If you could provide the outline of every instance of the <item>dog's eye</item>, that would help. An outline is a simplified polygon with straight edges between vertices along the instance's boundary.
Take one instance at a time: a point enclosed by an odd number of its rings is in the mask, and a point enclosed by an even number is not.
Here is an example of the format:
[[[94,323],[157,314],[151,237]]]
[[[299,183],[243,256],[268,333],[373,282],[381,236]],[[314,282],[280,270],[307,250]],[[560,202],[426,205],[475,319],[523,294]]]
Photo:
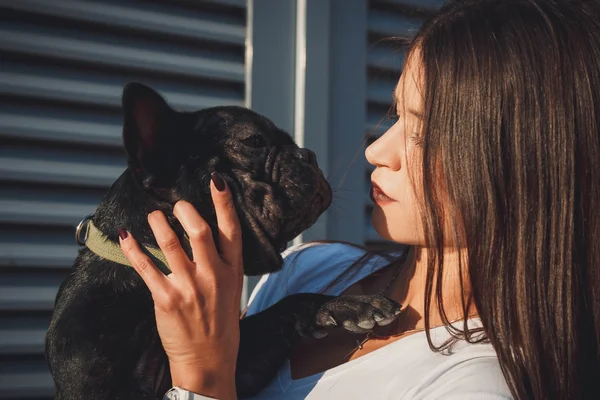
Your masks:
[[[242,143],[243,143],[247,146],[254,148],[259,148],[263,147],[267,144],[263,136],[261,135],[256,134],[248,137],[244,139],[242,139]]]

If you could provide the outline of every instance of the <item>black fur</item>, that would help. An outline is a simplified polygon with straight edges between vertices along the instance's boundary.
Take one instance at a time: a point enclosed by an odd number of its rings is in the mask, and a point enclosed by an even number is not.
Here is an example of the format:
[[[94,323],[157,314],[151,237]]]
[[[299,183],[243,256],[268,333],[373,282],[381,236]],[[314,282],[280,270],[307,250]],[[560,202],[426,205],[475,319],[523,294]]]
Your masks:
[[[177,112],[170,108],[158,93],[143,85],[132,82],[125,87],[123,95],[124,124],[123,133],[124,145],[128,155],[128,167],[112,186],[101,202],[93,218],[94,224],[111,239],[118,243],[118,228],[127,228],[140,243],[157,245],[145,217],[153,210],[163,210],[181,240],[184,232],[172,213],[174,203],[183,198],[191,202],[215,231],[216,219],[209,192],[210,173],[217,171],[224,178],[233,195],[242,226],[245,274],[253,275],[276,271],[282,267],[280,252],[291,239],[314,223],[331,202],[331,190],[318,167],[314,153],[298,148],[289,136],[264,117],[241,107],[217,107],[194,112]],[[133,269],[106,260],[83,248],[76,260],[72,272],[59,289],[52,319],[46,338],[46,354],[54,381],[57,399],[160,399],[171,385],[167,359],[157,333],[151,296],[144,283]],[[294,340],[337,325],[360,333],[357,323],[384,319],[391,321],[398,312],[398,304],[381,297],[334,297],[315,294],[296,294],[288,297],[262,313],[243,319],[240,324],[241,340],[237,372],[237,390],[241,397],[256,393],[269,382],[288,355]]]

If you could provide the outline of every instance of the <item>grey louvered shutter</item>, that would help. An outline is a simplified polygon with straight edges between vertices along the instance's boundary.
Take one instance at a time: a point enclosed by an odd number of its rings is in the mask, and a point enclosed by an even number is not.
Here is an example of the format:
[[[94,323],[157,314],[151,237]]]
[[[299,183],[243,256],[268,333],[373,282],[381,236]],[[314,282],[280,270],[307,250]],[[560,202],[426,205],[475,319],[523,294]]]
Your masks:
[[[425,17],[441,6],[444,0],[369,0],[369,6],[367,24],[368,45],[367,58],[367,130],[370,144],[393,124],[386,117],[392,103],[392,94],[401,73],[404,61],[404,53],[389,41],[381,40],[392,37],[410,37],[416,32]],[[376,247],[382,240],[375,231],[371,223],[372,201],[366,197],[365,238],[365,244]],[[370,177],[373,167],[368,164],[366,178],[370,187]]]
[[[53,387],[43,354],[43,340],[49,321],[57,288],[68,272],[77,250],[74,240],[74,227],[81,218],[94,210],[101,196],[124,168],[125,160],[121,145],[120,94],[127,81],[142,81],[161,91],[176,109],[194,109],[223,104],[244,105],[244,77],[246,0],[195,1],[175,0],[132,1],[116,0],[79,1],[73,0],[0,0],[0,398],[52,398]]]

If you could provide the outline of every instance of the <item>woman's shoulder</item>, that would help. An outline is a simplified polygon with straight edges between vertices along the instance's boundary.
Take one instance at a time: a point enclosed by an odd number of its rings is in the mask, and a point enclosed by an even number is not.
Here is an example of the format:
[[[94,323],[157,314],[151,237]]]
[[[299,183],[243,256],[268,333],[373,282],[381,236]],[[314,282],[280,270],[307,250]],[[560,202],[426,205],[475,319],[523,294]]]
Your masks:
[[[438,352],[431,352],[424,333],[421,335],[423,343],[419,346],[412,346],[415,352],[411,355],[413,359],[419,360],[412,368],[417,371],[421,371],[419,378],[415,382],[409,393],[411,398],[426,399],[474,399],[507,400],[513,398],[506,382],[495,350],[489,342],[470,343],[463,339],[457,340],[447,348]],[[451,337],[445,327],[438,327],[430,331],[432,343],[437,347]],[[481,322],[478,318],[468,321],[471,328],[481,326]],[[453,325],[459,329],[462,322]]]
[[[390,259],[379,256],[371,258],[352,276],[343,276],[353,264],[366,254],[365,250],[361,247],[343,243],[328,243],[312,242],[291,247],[282,254],[284,259],[283,266],[280,271],[264,275],[255,288],[250,298],[246,316],[262,311],[290,294],[307,292],[312,293],[321,293],[335,295],[343,290],[344,285],[348,285],[350,279],[359,279],[388,264]],[[335,280],[339,280],[336,285],[331,285]]]
[[[429,375],[427,380],[421,383],[421,390],[417,391],[420,395],[415,397],[423,399],[467,399],[508,400],[513,399],[496,356],[475,356],[463,359],[458,362],[450,362],[441,365]],[[470,345],[474,347],[483,345]]]

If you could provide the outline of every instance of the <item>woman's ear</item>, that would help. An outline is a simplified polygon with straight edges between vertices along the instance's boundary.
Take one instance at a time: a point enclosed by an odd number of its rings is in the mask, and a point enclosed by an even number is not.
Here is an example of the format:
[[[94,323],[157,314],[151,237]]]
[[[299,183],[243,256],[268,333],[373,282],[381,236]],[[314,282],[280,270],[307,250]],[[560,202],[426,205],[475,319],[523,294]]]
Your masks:
[[[123,136],[124,146],[128,156],[129,165],[134,169],[139,178],[147,182],[162,184],[175,167],[173,161],[172,141],[176,141],[176,113],[173,109],[171,109],[161,95],[152,89],[140,83],[133,82],[128,84],[123,88],[122,103],[124,115]]]

